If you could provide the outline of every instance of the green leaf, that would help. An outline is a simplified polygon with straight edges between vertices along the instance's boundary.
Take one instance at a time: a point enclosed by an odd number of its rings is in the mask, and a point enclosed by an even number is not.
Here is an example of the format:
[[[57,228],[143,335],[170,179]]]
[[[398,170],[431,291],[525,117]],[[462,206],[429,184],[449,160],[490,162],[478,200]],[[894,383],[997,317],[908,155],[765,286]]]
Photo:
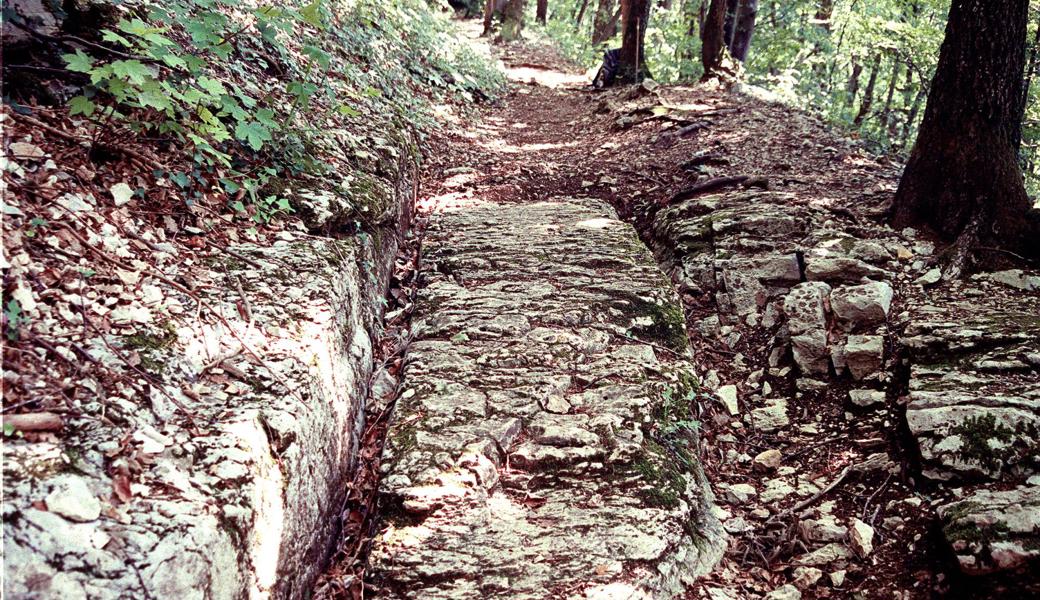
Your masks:
[[[190,179],[187,173],[181,172],[172,172],[169,177],[171,181],[177,185],[181,188],[187,188],[190,182]]]
[[[321,0],[313,0],[313,1],[299,10],[299,12],[303,20],[317,28],[322,29],[324,25],[322,21],[321,9]]]
[[[263,146],[264,142],[272,140],[270,130],[262,124],[255,121],[249,122],[240,122],[235,129],[235,136],[240,140],[247,142],[250,147],[255,151],[259,151]]]
[[[81,73],[89,73],[93,67],[93,58],[88,55],[78,48],[74,54],[64,54],[63,57],[67,65],[68,70]]]
[[[153,77],[152,71],[145,65],[138,60],[133,59],[131,60],[121,60],[111,63],[112,72],[119,77],[136,84],[141,84]]]
[[[342,115],[350,117],[355,117],[361,114],[358,110],[346,104],[342,104],[337,107],[337,112]]]
[[[112,43],[117,43],[127,47],[132,47],[133,43],[126,38],[110,30],[102,30],[102,40]]]
[[[201,88],[214,96],[218,97],[226,93],[226,91],[222,83],[218,80],[208,77],[200,77],[197,82]]]
[[[96,108],[95,103],[83,95],[71,98],[68,104],[71,116],[82,115],[89,117],[95,112]]]

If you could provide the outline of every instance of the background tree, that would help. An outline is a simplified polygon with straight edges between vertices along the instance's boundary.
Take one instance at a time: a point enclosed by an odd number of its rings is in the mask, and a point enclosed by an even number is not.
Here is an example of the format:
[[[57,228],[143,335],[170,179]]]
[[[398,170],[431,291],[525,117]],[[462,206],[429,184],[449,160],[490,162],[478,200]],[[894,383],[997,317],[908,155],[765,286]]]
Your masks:
[[[592,38],[592,45],[598,46],[614,37],[617,33],[617,26],[620,15],[620,11],[615,9],[616,4],[615,0],[599,0],[594,19]]]
[[[537,0],[536,7],[536,20],[543,25],[546,24],[548,8],[548,0]]]
[[[969,257],[982,246],[1003,248],[1040,255],[1040,241],[1034,220],[1027,218],[1030,207],[1016,155],[1021,135],[1028,0],[954,0],[951,6],[945,36],[920,131],[895,197],[894,218],[895,226],[924,225],[949,242],[955,240],[945,278],[957,276]]]
[[[744,63],[750,49],[758,12],[758,0],[740,0],[734,19],[734,29],[729,42],[729,49],[734,59]]]
[[[701,55],[704,74],[702,78],[704,80],[719,76],[732,71],[728,54],[727,41],[725,37],[725,22],[728,9],[726,0],[710,0],[710,4],[703,22],[701,33]]]
[[[524,14],[526,6],[526,0],[505,0],[502,10],[502,24],[498,40],[505,42],[510,42],[520,39],[524,20]]]
[[[648,77],[649,73],[646,66],[644,43],[645,34],[650,13],[651,4],[650,0],[621,0],[622,28],[622,43],[620,55],[617,82],[622,84],[639,82]]]

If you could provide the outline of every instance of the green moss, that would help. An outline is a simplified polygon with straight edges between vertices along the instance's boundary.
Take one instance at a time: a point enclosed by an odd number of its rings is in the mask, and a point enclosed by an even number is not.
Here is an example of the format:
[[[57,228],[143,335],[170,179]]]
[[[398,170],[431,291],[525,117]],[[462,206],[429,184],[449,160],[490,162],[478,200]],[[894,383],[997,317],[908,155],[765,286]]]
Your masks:
[[[1004,443],[1009,443],[1013,438],[1014,430],[1002,424],[996,422],[996,417],[990,413],[978,416],[970,417],[952,429],[951,433],[960,437],[962,442],[960,453],[963,460],[976,462],[988,470],[997,470],[1012,453],[1012,448],[993,448],[990,443],[992,439]]]
[[[642,340],[662,345],[673,350],[681,352],[688,348],[688,342],[684,311],[676,304],[666,301],[660,303],[642,298],[632,293],[617,294],[617,301],[611,305],[622,311],[623,318],[620,324],[628,328],[630,335]]]
[[[667,508],[675,508],[685,496],[687,484],[686,475],[679,462],[668,449],[648,438],[643,445],[643,455],[631,463],[630,472],[637,474],[643,479],[646,485],[640,489],[640,494],[646,502],[652,506]]]

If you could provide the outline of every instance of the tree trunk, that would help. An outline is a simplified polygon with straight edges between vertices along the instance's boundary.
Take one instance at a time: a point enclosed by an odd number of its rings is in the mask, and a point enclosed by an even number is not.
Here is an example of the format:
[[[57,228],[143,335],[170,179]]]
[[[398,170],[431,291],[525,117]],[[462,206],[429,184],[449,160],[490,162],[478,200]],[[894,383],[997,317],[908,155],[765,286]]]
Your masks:
[[[548,4],[548,0],[537,0],[536,9],[536,18],[538,22],[542,24],[546,24],[547,16]]]
[[[481,36],[486,37],[490,35],[492,30],[493,18],[495,6],[495,0],[485,0],[483,19],[483,30]]]
[[[731,53],[735,59],[741,62],[745,62],[751,43],[758,11],[758,0],[741,0],[736,20],[736,25],[729,48]]]
[[[592,38],[592,44],[596,46],[612,38],[617,32],[618,13],[615,12],[615,0],[599,0],[594,19],[594,24]]]
[[[731,45],[733,38],[737,16],[739,10],[740,0],[726,0],[726,11],[723,29],[723,41],[727,48]]]
[[[847,106],[851,107],[854,103],[859,90],[860,78],[862,72],[863,66],[858,60],[854,58],[850,75],[846,88],[847,93],[846,100]]]
[[[724,37],[724,23],[726,15],[727,0],[711,0],[703,25],[701,32],[702,47],[701,52],[702,63],[704,70],[703,81],[722,75],[727,70],[728,52]]]
[[[579,30],[589,3],[589,0],[583,0],[575,20],[575,31]]]
[[[1040,50],[1040,21],[1038,21],[1035,37],[1032,45],[1029,51],[1029,56],[1028,65],[1026,69],[1025,80],[1023,87],[1023,97],[1022,101],[1024,106],[1028,101],[1031,85],[1036,72],[1038,53]]]
[[[499,40],[506,42],[510,42],[520,39],[523,26],[523,22],[526,0],[506,0],[502,9],[502,25]]]
[[[869,79],[866,87],[864,90],[864,95],[858,112],[853,121],[854,126],[860,126],[868,115],[872,107],[874,98],[874,93],[881,64],[882,56],[880,53],[876,55]]]
[[[1021,138],[1027,12],[1029,0],[953,0],[945,35],[920,131],[893,202],[895,226],[926,226],[946,241],[955,241],[945,278],[956,275],[977,246],[996,247],[1040,256],[1040,245],[1034,236],[1040,234],[1037,219],[1033,218],[1015,152]]]
[[[648,74],[645,62],[644,45],[644,38],[651,5],[651,0],[621,0],[622,16],[622,46],[619,58],[619,66],[617,82],[621,84],[636,83],[646,78]]]
[[[831,21],[833,13],[834,4],[834,0],[820,0],[817,6],[817,11],[814,18],[818,26],[828,31],[831,31]]]
[[[891,109],[896,89],[901,72],[902,65],[897,56],[893,56],[893,63],[891,76],[886,96],[885,102],[880,115],[880,119],[883,127],[887,130],[891,130],[890,118],[891,120]]]

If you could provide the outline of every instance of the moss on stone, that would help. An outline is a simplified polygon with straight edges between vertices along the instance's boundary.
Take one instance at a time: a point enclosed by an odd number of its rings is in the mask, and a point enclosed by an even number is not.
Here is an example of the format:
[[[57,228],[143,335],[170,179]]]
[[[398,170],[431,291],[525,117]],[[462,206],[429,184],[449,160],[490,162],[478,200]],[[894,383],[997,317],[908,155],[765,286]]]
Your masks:
[[[961,458],[967,461],[973,461],[990,470],[998,470],[1004,461],[1012,455],[1012,448],[993,448],[989,441],[994,440],[1008,444],[1012,439],[1014,432],[1011,428],[997,422],[995,416],[991,414],[971,416],[952,429],[951,433],[960,437],[962,443],[960,451]]]

